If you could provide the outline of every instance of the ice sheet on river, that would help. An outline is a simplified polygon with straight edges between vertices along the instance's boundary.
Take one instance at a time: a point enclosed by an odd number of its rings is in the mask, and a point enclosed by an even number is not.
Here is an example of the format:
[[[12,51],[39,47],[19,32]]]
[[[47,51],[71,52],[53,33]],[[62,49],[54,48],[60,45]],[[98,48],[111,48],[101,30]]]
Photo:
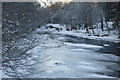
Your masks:
[[[39,54],[40,54],[39,58],[38,59],[37,57],[38,61],[42,59],[42,63],[39,63],[33,66],[37,69],[35,74],[32,74],[27,77],[40,78],[74,78],[78,77],[83,78],[109,78],[113,76],[109,76],[107,75],[118,74],[115,72],[117,69],[116,67],[117,67],[118,57],[112,54],[105,54],[100,52],[96,52],[97,49],[104,48],[102,46],[92,45],[81,43],[78,44],[65,42],[61,42],[55,39],[50,39],[50,38],[46,40],[41,44],[33,49],[33,51],[32,51],[34,55]],[[41,47],[42,49],[43,50],[39,52],[40,49],[37,48]],[[112,66],[116,66],[114,69],[113,67],[107,68],[112,65]]]

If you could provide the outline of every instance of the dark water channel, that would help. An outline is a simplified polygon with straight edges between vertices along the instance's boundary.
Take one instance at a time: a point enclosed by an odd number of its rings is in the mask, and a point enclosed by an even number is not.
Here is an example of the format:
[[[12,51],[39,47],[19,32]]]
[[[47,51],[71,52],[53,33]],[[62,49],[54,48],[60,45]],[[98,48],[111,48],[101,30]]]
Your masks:
[[[108,41],[98,40],[91,39],[85,38],[76,37],[76,36],[67,35],[66,38],[67,36],[68,41],[66,42],[79,43],[83,43],[95,45],[103,46],[105,48],[103,48],[98,51],[103,52],[109,54],[113,54],[117,56],[120,56],[120,43],[116,43]],[[107,45],[107,46],[106,47],[106,45]]]

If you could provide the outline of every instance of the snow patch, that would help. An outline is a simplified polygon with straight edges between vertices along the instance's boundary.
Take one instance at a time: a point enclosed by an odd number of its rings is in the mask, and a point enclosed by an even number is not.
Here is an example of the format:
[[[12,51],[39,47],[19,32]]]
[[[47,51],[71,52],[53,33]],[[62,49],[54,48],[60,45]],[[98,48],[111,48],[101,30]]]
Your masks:
[[[110,46],[108,44],[104,44],[105,48],[106,47]]]
[[[69,43],[66,42],[64,43],[65,45],[74,46],[86,48],[104,48],[101,46],[95,45],[85,44],[81,43],[81,44]]]

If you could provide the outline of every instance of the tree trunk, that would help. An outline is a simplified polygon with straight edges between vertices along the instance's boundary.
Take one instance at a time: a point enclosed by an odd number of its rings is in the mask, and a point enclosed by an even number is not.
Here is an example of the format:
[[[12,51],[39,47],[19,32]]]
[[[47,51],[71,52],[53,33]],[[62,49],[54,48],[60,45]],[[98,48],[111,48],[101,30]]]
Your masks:
[[[92,30],[93,34],[95,34],[93,27]]]
[[[106,19],[105,21],[108,32],[109,35],[110,32]]]
[[[87,23],[85,24],[86,32],[89,33],[89,31]]]
[[[101,15],[101,30],[104,31],[103,26],[103,19]]]

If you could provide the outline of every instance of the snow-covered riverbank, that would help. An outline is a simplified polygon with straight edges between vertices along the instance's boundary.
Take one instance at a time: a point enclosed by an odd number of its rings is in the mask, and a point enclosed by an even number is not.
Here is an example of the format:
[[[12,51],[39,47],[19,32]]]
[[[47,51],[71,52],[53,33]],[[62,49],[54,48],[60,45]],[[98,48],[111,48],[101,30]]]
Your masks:
[[[50,34],[55,34],[64,35],[68,35],[78,37],[90,39],[97,40],[110,41],[108,42],[120,43],[119,32],[118,30],[111,30],[109,34],[107,28],[104,28],[104,31],[102,31],[99,24],[99,28],[98,29],[94,29],[94,33],[93,35],[92,30],[89,30],[89,34],[88,32],[87,34],[85,29],[75,30],[70,31],[66,31],[66,26],[65,25],[55,24],[47,24],[46,26],[48,26],[49,25],[55,27],[53,28],[48,28],[47,30],[45,26],[42,26],[41,27],[41,28],[36,29],[36,32],[43,34],[44,33],[45,34],[49,33]],[[54,28],[59,28],[57,27],[62,28],[63,28],[63,29],[59,31]],[[111,28],[112,24],[110,25],[109,23],[109,27]]]
[[[80,30],[78,31],[63,31],[59,32],[62,34],[71,35],[73,36],[85,38],[97,40],[109,41],[110,42],[119,43],[120,42],[120,38],[118,38],[118,35],[112,34],[113,33],[115,33],[115,31],[112,31],[110,35],[108,36],[99,36],[99,37],[92,34],[86,34],[84,30]]]

